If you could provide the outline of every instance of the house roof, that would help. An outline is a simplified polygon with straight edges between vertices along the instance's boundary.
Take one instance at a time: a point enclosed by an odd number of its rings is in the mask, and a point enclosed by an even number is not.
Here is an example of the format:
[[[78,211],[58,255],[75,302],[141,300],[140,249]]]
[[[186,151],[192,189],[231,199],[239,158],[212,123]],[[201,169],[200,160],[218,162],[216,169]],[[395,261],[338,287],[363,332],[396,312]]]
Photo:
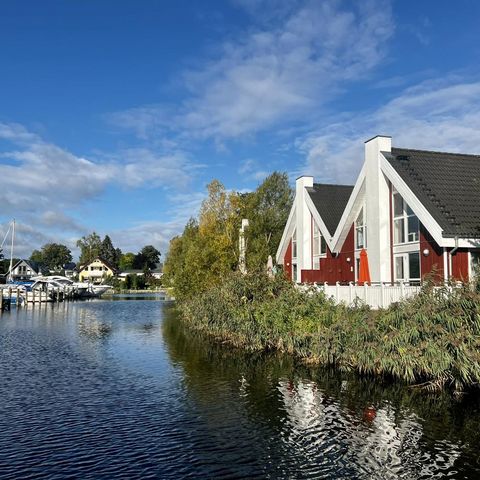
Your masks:
[[[94,260],[86,264],[79,265],[78,269],[79,273],[94,262],[99,261],[101,262],[111,270],[115,273],[119,270],[108,261],[100,257],[96,257]]]
[[[41,273],[41,265],[37,262],[29,260],[23,259],[19,259],[12,267],[12,271],[16,269],[16,267],[22,263],[25,263],[30,269],[36,273]]]
[[[449,237],[458,236],[463,238],[480,237],[480,155],[471,155],[397,148],[392,148],[391,152],[381,152],[437,222],[443,230],[443,237]]]
[[[314,184],[313,187],[307,187],[306,189],[310,197],[327,228],[331,236],[334,234],[339,223],[354,187],[349,185]]]

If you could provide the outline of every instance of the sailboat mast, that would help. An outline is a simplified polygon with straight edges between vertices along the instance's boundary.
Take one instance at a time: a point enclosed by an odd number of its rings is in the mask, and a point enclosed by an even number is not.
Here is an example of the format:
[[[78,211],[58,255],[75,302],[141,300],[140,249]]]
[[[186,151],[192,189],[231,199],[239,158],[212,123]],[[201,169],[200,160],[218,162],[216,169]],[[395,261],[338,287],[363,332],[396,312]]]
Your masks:
[[[12,224],[12,236],[11,241],[10,258],[9,277],[10,282],[12,279],[13,258],[14,239],[15,235],[15,219],[13,219]]]

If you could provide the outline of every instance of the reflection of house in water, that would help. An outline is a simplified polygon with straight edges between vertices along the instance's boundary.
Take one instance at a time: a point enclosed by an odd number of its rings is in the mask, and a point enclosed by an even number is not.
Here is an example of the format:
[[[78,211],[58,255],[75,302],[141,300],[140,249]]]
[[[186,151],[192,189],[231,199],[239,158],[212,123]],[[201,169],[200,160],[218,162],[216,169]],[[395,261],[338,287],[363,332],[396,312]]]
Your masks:
[[[367,478],[417,478],[421,476],[432,478],[441,471],[450,470],[461,453],[456,444],[446,441],[441,441],[441,448],[429,447],[425,439],[421,420],[408,409],[400,410],[386,403],[376,410],[374,415],[366,416],[371,420],[365,420],[364,411],[369,405],[362,406],[349,404],[349,406],[342,405],[342,397],[328,397],[315,382],[304,380],[293,381],[285,379],[279,382],[278,388],[281,394],[288,421],[289,435],[284,438],[294,448],[298,448],[310,461],[314,458],[323,464],[330,473],[335,469],[345,470],[345,474]],[[378,472],[378,476],[372,475],[373,471]],[[345,389],[349,389],[347,381]]]

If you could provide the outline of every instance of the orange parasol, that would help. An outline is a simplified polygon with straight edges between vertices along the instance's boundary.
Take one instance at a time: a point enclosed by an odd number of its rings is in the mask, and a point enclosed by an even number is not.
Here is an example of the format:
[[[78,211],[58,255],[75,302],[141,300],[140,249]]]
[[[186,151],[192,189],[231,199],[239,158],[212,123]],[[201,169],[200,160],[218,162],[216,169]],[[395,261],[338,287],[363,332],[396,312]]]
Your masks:
[[[370,284],[371,282],[369,269],[368,258],[367,253],[365,249],[362,249],[360,253],[359,271],[358,276],[358,282],[360,285],[364,285],[366,283]]]

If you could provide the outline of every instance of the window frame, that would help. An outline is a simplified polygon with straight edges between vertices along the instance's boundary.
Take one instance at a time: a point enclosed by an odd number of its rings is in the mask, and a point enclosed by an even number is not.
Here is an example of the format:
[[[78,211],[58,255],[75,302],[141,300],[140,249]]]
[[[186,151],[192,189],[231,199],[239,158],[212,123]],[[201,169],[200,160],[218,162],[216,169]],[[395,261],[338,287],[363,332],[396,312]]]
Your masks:
[[[320,269],[320,258],[326,258],[327,254],[327,246],[325,238],[322,234],[316,222],[312,219],[313,226],[312,239],[312,267],[315,271]]]
[[[405,200],[397,190],[393,189],[392,194],[392,213],[393,217],[392,221],[393,225],[393,246],[399,245],[410,244],[416,243],[420,241],[420,222],[418,218]],[[415,220],[418,228],[414,231],[410,232],[410,224],[411,220]],[[401,203],[401,214],[396,213],[397,199],[399,199]],[[401,230],[401,238],[399,241],[397,232]],[[409,237],[413,234],[413,238]],[[397,227],[398,225],[402,227]]]
[[[355,248],[358,250],[367,248],[367,231],[366,212],[365,205],[361,207],[361,208],[356,218],[354,223],[355,235]],[[360,246],[359,241],[358,243],[359,233],[361,233],[363,242]],[[359,219],[361,215],[362,224],[359,224]]]

